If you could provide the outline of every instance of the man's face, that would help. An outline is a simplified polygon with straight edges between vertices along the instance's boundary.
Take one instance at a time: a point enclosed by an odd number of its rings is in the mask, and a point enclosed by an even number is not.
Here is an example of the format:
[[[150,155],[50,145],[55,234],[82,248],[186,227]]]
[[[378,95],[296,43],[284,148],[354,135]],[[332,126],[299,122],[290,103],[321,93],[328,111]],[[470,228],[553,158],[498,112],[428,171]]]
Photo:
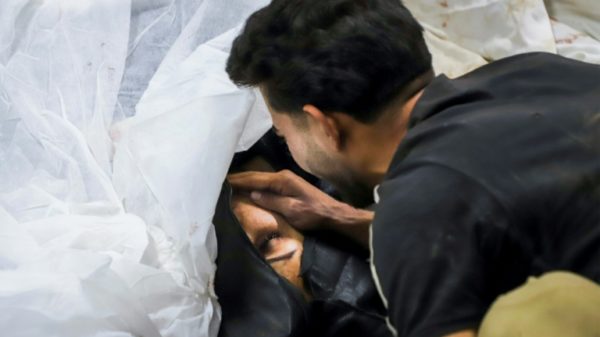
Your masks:
[[[277,112],[270,106],[268,98],[265,93],[264,87],[259,89],[263,96],[271,116],[275,133],[280,137],[284,139],[295,162],[304,170],[320,178],[335,183],[330,179],[337,176],[334,154],[327,151],[320,146],[319,134],[316,132],[316,128],[307,121],[305,116],[291,117],[290,114]]]
[[[294,118],[286,114],[271,111],[274,131],[280,137],[284,139],[296,163],[304,170],[322,178],[323,173],[327,174],[328,169],[323,162],[327,158],[327,154],[323,150],[319,148],[313,134],[314,132],[310,126],[304,121],[294,120]]]
[[[292,117],[288,114],[271,111],[271,115],[275,132],[285,140],[292,156],[298,165],[304,170],[334,185],[346,201],[357,206],[365,206],[372,202],[372,191],[362,183],[355,173],[355,171],[343,155],[327,142],[326,137],[318,125],[295,119],[309,117]]]
[[[273,212],[261,208],[255,205],[248,197],[235,194],[232,203],[232,208],[243,229],[252,243],[259,252],[278,274],[286,279],[300,290],[307,296],[300,273],[301,259],[303,248],[303,235],[292,227],[285,219]]]

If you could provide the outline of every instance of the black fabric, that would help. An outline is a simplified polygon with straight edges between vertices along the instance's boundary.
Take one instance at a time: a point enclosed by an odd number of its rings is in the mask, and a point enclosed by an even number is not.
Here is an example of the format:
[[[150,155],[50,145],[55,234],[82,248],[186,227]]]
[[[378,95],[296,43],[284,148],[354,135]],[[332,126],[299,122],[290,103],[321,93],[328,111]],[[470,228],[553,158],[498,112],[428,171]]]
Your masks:
[[[527,277],[553,270],[569,270],[600,282],[600,67],[548,54],[536,53],[516,56],[492,63],[453,81],[440,75],[425,89],[412,114],[409,131],[397,150],[386,177],[378,190],[380,198],[373,225],[373,255],[376,272],[388,305],[390,319],[400,336],[439,336],[466,328],[475,328],[495,298],[525,282]]]
[[[308,306],[299,290],[277,274],[264,260],[256,250],[247,237],[230,207],[231,199],[231,187],[225,183],[221,193],[213,221],[215,226],[218,245],[217,269],[215,277],[215,289],[222,311],[222,322],[219,333],[219,337],[243,337],[254,336],[285,337],[306,336],[306,329],[308,322]]]
[[[354,254],[349,253],[347,249],[331,242],[313,237],[305,237],[302,258],[301,275],[306,286],[309,290],[313,297],[311,304],[311,336],[332,337],[338,336],[351,337],[367,336],[378,337],[393,337],[385,322],[386,311],[374,285],[367,260]]]
[[[297,337],[305,336],[334,337],[338,336],[351,337],[357,336],[391,337],[385,322],[386,312],[374,286],[368,264],[359,247],[340,238],[328,238],[328,233],[318,233],[319,238],[305,235],[300,272],[307,287],[314,297],[309,304],[303,297],[299,290],[277,274],[253,246],[231,209],[231,187],[224,183],[213,220],[218,243],[217,269],[215,279],[215,289],[222,311],[222,320],[219,337],[265,336],[270,337]]]
[[[218,244],[218,254],[215,287],[222,309],[223,316],[219,337],[256,336],[274,337],[279,336],[309,336],[330,337],[339,336],[350,337],[357,336],[391,337],[384,318],[386,313],[374,286],[366,259],[369,255],[362,247],[326,232],[312,232],[317,237],[305,236],[301,273],[310,291],[314,292],[316,298],[309,303],[305,301],[299,291],[277,274],[264,260],[249,241],[230,207],[231,190],[230,185],[224,184],[215,213],[214,221]],[[247,151],[235,154],[230,170],[237,171],[246,163],[257,157],[264,159],[276,170],[289,169],[332,196],[337,197],[337,193],[332,186],[302,170],[293,160],[286,145],[271,129]]]

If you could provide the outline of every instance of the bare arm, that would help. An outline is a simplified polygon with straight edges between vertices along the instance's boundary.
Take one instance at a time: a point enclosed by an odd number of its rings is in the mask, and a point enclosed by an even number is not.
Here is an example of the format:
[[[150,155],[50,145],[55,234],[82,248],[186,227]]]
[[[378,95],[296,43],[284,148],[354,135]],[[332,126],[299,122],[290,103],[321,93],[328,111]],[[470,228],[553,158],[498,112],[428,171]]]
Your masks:
[[[290,171],[285,170],[276,173],[262,172],[246,172],[232,175],[227,178],[234,188],[248,191],[252,200],[261,207],[274,211],[283,215],[291,225],[301,230],[328,229],[338,232],[352,239],[366,248],[368,247],[369,233],[369,227],[373,219],[373,212],[356,208],[336,200],[304,180]]]
[[[465,330],[463,331],[443,336],[444,337],[477,337],[477,335],[475,331],[473,330]]]

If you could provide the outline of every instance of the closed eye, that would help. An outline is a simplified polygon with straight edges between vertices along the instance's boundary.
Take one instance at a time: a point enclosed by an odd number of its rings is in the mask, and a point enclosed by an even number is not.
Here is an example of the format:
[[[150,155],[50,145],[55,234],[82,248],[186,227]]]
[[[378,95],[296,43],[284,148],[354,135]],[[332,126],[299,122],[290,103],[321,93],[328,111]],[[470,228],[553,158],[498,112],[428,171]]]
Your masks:
[[[273,240],[277,240],[281,237],[279,232],[271,232],[262,239],[259,244],[258,247],[259,252],[264,256],[268,255],[273,249]]]
[[[296,250],[293,250],[288,253],[275,257],[267,259],[265,260],[270,264],[284,260],[287,260],[291,258],[295,254]]]
[[[289,259],[295,255],[296,249],[294,249],[285,253],[280,252],[281,249],[278,249],[278,245],[282,239],[280,232],[271,232],[262,240],[258,247],[258,249],[261,254],[265,259],[267,263],[271,264],[277,262]]]

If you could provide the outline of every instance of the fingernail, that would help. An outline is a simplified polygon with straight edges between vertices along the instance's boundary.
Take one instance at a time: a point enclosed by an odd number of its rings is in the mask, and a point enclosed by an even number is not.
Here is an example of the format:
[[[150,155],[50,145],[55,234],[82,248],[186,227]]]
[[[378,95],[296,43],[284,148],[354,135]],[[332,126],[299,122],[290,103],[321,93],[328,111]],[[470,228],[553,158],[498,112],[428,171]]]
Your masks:
[[[250,194],[251,199],[255,200],[259,200],[262,196],[262,194],[260,192],[254,191]]]

